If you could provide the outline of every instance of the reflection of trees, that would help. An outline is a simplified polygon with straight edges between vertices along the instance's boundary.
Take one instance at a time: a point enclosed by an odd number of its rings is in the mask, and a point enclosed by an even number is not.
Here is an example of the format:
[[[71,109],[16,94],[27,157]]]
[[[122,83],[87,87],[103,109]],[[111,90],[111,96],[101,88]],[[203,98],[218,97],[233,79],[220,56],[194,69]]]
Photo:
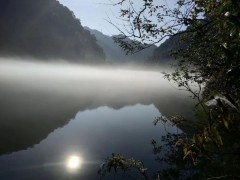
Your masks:
[[[39,81],[33,86],[31,78],[35,80],[35,76],[34,76],[29,79],[21,80],[16,79],[11,82],[1,83],[0,94],[0,108],[1,106],[0,115],[0,154],[5,154],[29,148],[37,144],[44,139],[53,131],[57,128],[61,127],[68,123],[70,119],[74,117],[78,111],[83,111],[89,109],[94,109],[101,106],[108,106],[115,109],[119,109],[127,105],[144,104],[146,105],[153,104],[158,108],[160,112],[170,113],[175,109],[182,113],[181,104],[185,99],[183,95],[176,95],[172,99],[173,92],[170,90],[159,94],[158,90],[150,91],[142,91],[138,89],[125,87],[126,83],[122,83],[122,88],[119,86],[115,86],[118,82],[116,81],[114,85],[112,85],[110,91],[113,92],[112,96],[107,93],[106,84],[99,84],[96,89],[93,82],[78,87],[73,80],[71,87],[70,85],[66,91],[66,83],[60,84],[58,79],[49,79],[45,81]],[[166,103],[172,103],[173,109],[165,108]],[[190,101],[187,105],[191,106],[193,102]],[[70,91],[76,87],[76,91]],[[189,114],[184,110],[185,114]]]
[[[174,121],[168,121],[164,116],[164,119],[157,118],[154,122],[154,125],[157,125],[160,121],[161,125],[166,126],[165,129],[166,135],[162,136],[161,140],[159,145],[156,140],[152,139],[151,144],[153,148],[153,153],[156,157],[155,160],[160,164],[159,168],[156,172],[150,173],[152,169],[148,169],[141,160],[137,160],[132,158],[127,158],[120,154],[114,154],[104,162],[99,170],[99,174],[100,178],[106,178],[113,172],[119,176],[125,174],[128,178],[133,179],[168,179],[189,179],[193,178],[197,179],[201,179],[198,169],[193,165],[191,159],[187,159],[183,162],[183,152],[181,146],[177,144],[178,140],[187,138],[187,135],[176,128],[176,133],[172,133],[168,132],[167,126],[172,127],[177,125],[172,122]],[[177,124],[183,121],[183,119],[179,117],[174,119]]]
[[[136,176],[140,179],[157,179],[155,180],[164,179],[210,179],[239,179],[238,173],[239,171],[239,149],[232,149],[232,142],[237,148],[240,144],[240,140],[238,138],[240,134],[237,131],[225,134],[223,136],[225,144],[224,149],[220,148],[216,149],[217,146],[211,144],[200,151],[196,146],[198,140],[194,140],[201,131],[202,125],[197,123],[192,125],[185,127],[185,130],[189,133],[179,131],[179,133],[171,133],[165,128],[166,135],[162,136],[159,142],[156,140],[151,140],[151,144],[153,147],[153,153],[156,157],[155,159],[159,164],[158,170],[152,173],[148,167],[144,166],[144,162],[131,158],[127,158],[119,154],[112,154],[112,157],[107,159],[99,170],[100,177],[104,179],[109,174],[114,173],[121,174],[127,173],[133,180]],[[167,117],[163,116],[155,119],[154,121],[154,125],[160,123],[164,126],[175,126],[184,127],[188,122],[180,116],[171,116]],[[235,137],[231,137],[234,132]],[[196,128],[195,124],[198,124]],[[195,141],[195,144],[191,143]],[[191,130],[195,129],[195,131]]]

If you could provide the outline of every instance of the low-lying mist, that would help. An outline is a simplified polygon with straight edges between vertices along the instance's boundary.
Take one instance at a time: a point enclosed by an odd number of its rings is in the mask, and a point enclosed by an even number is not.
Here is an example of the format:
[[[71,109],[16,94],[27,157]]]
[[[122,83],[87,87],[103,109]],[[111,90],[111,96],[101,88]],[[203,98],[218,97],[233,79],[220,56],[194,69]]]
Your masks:
[[[183,100],[188,95],[184,92],[180,90],[167,80],[162,77],[164,76],[161,72],[166,70],[162,69],[158,71],[125,69],[114,66],[114,67],[109,66],[105,67],[101,66],[93,66],[79,65],[64,63],[48,62],[50,63],[15,60],[11,59],[0,59],[0,70],[1,96],[5,95],[8,99],[12,99],[13,95],[17,99],[16,95],[22,97],[21,93],[29,98],[35,99],[38,95],[41,102],[46,96],[50,100],[56,98],[59,102],[64,98],[64,102],[85,104],[85,108],[94,108],[105,105],[116,108],[139,103],[144,104],[155,104],[156,107],[160,102],[166,106],[170,105],[169,103],[174,102],[172,105],[180,101],[184,103]]]
[[[88,109],[95,109],[102,106],[107,106],[111,108],[117,109],[138,104],[153,105],[158,109],[160,113],[172,115],[179,114],[186,116],[192,116],[191,109],[194,103],[185,91],[181,91],[163,77],[162,70],[154,71],[142,69],[134,70],[117,67],[104,67],[76,65],[72,64],[51,62],[48,63],[7,59],[1,59],[0,64],[0,135],[0,139],[4,146],[1,146],[0,154],[12,152],[27,148],[39,142],[55,129],[63,126],[68,123],[70,119],[74,118],[79,111],[84,111]],[[154,120],[145,119],[150,123]]]
[[[20,61],[11,61],[0,61],[0,81],[7,83],[16,84],[20,87],[33,89],[39,91],[51,91],[51,93],[60,93],[74,96],[76,95],[93,93],[93,94],[112,93],[117,95],[121,94],[130,93],[146,92],[146,90],[153,90],[156,88],[161,87],[162,92],[169,84],[169,82],[163,79],[160,72],[123,69],[121,69],[115,66],[109,67],[104,67],[77,65],[51,62],[49,63]]]

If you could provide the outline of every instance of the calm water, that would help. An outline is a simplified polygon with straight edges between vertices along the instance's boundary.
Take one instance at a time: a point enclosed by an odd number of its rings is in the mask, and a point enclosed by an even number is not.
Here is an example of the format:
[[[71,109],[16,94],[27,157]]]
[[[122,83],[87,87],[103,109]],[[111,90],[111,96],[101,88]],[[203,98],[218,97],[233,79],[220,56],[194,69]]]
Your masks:
[[[176,132],[178,128],[174,127],[153,126],[153,119],[162,114],[181,114],[191,118],[193,103],[186,92],[177,90],[175,86],[163,78],[163,74],[159,72],[111,68],[64,65],[52,63],[46,64],[1,60],[0,65],[0,102],[1,106],[0,113],[0,179],[85,179],[98,179],[97,171],[102,161],[113,153],[120,153],[128,157],[132,157],[143,160],[149,171],[159,168],[159,164],[154,161],[155,157],[152,152],[151,139],[158,139],[168,131]],[[69,160],[72,156],[77,157],[79,166],[75,169],[73,161],[70,165]]]

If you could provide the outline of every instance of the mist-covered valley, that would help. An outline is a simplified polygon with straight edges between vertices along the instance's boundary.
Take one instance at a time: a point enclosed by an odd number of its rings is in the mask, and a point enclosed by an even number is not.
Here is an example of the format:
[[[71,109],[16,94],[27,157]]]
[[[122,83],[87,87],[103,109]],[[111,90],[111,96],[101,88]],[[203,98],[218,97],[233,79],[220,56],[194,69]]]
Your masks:
[[[91,180],[98,179],[111,180],[208,179],[239,179],[240,175],[240,120],[240,27],[240,1],[233,0],[219,1],[179,0],[172,1],[134,0],[79,0],[0,0],[0,180]]]
[[[119,108],[125,105],[130,105],[138,103],[149,104],[153,104],[159,100],[157,99],[164,99],[161,103],[168,103],[172,99],[176,102],[180,101],[186,97],[188,93],[184,91],[179,91],[178,87],[164,78],[164,74],[161,72],[167,72],[170,70],[164,69],[153,70],[141,68],[134,69],[114,66],[93,66],[79,65],[67,63],[52,62],[48,63],[37,61],[26,61],[9,59],[4,61],[1,58],[0,75],[0,82],[5,86],[1,86],[2,92],[9,92],[8,86],[13,91],[20,93],[28,92],[54,96],[63,96],[74,99],[79,98],[82,102],[85,99],[92,99],[82,104],[88,104],[85,108],[93,108],[102,105],[108,105],[114,107]]]
[[[155,159],[150,142],[152,138],[160,138],[170,132],[178,133],[184,130],[170,124],[160,124],[157,128],[153,124],[154,118],[164,115],[182,115],[187,119],[191,119],[193,115],[193,107],[195,103],[190,97],[188,92],[182,91],[173,83],[164,78],[164,72],[172,72],[170,64],[175,62],[170,55],[171,48],[179,47],[175,42],[176,38],[171,38],[160,46],[154,46],[132,55],[128,55],[112,38],[117,36],[106,35],[99,31],[82,26],[81,21],[65,6],[56,0],[31,1],[27,0],[2,0],[0,4],[0,139],[0,175],[2,179],[40,179],[96,179],[96,174],[101,164],[109,154],[114,152],[125,153],[131,157],[136,156],[147,163],[149,168],[155,169],[159,166],[151,161]],[[135,43],[137,42],[127,38],[129,42]]]
[[[187,92],[178,90],[176,86],[163,77],[162,69],[152,71],[149,69],[139,68],[135,69],[113,66],[89,66],[76,64],[53,62],[43,62],[34,60],[28,61],[20,59],[6,59],[2,58],[0,62],[0,102],[1,106],[0,117],[1,147],[0,154],[12,154],[4,155],[2,159],[14,157],[18,160],[18,152],[28,152],[25,156],[29,156],[28,151],[32,151],[46,141],[51,134],[65,129],[68,123],[78,121],[69,121],[79,114],[88,112],[93,116],[91,120],[86,118],[80,123],[79,129],[83,134],[74,138],[82,138],[81,142],[89,141],[93,144],[97,143],[97,138],[88,133],[84,135],[85,129],[89,132],[95,133],[94,127],[98,124],[99,128],[103,126],[101,132],[98,136],[105,145],[110,140],[104,134],[110,130],[108,126],[112,124],[119,124],[117,129],[123,131],[127,134],[131,132],[131,128],[144,128],[146,132],[136,130],[135,133],[140,133],[147,134],[146,141],[150,140],[149,136],[158,134],[157,127],[154,131],[149,129],[155,128],[152,123],[155,116],[164,115],[180,114],[186,117],[191,117],[193,113],[191,110],[194,103]],[[97,146],[89,144],[89,148],[96,153],[94,149],[99,148],[100,144]],[[116,138],[126,138],[120,131]],[[71,145],[78,144],[77,141],[69,141]],[[92,170],[97,172],[97,162]],[[82,151],[74,146],[74,152]],[[44,157],[47,155],[38,152],[38,155]],[[21,173],[20,177],[24,178],[29,177]],[[93,177],[83,173],[83,177]],[[5,172],[6,177],[11,177],[10,174]],[[151,116],[147,117],[152,110],[154,112]],[[103,109],[106,114],[102,117],[102,112]],[[46,179],[50,178],[49,174],[47,172]],[[148,134],[149,131],[156,132],[153,134]],[[58,142],[58,146],[65,143]],[[120,149],[121,145],[114,147]],[[139,141],[139,147],[143,145]],[[94,159],[91,154],[87,156],[91,157]],[[143,152],[139,152],[141,157]],[[113,112],[119,114],[114,115]],[[38,163],[34,161],[30,163]]]

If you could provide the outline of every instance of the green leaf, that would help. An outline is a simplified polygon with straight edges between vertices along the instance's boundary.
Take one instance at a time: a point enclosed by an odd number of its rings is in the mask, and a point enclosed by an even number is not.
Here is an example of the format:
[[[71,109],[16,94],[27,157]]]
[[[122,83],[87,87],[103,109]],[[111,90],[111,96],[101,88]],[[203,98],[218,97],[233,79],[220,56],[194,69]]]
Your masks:
[[[223,122],[225,127],[228,129],[229,129],[229,125],[227,120],[224,118],[223,117]]]

